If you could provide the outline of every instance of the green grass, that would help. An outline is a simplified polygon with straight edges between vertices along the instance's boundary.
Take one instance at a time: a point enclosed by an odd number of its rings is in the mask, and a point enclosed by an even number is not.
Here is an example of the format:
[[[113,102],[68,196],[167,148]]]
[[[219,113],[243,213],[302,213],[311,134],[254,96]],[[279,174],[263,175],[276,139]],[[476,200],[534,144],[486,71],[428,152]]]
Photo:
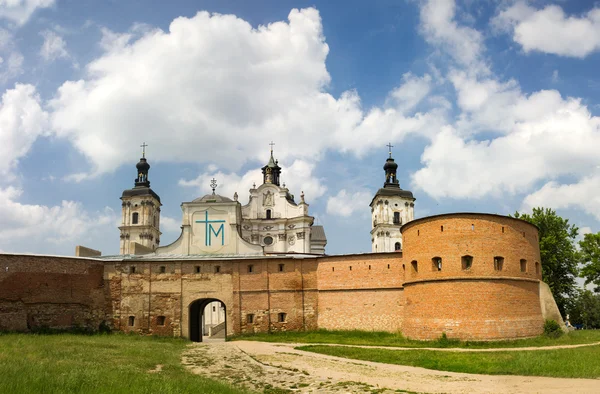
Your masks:
[[[600,345],[573,349],[566,349],[531,351],[463,352],[420,350],[395,350],[334,346],[313,345],[297,347],[297,349],[323,354],[360,360],[412,366],[444,371],[498,375],[517,375],[574,378],[600,378]]]
[[[362,345],[419,348],[429,347],[434,348],[471,348],[475,349],[494,348],[535,347],[582,344],[600,342],[600,330],[585,330],[573,331],[558,338],[550,338],[543,336],[533,338],[507,341],[479,342],[448,340],[422,341],[410,340],[404,337],[400,333],[374,332],[354,330],[350,331],[340,331],[314,330],[316,331],[245,334],[227,338],[230,340],[248,340],[272,342],[300,343]]]
[[[70,334],[48,335],[16,334],[0,334],[0,393],[189,393],[243,393],[243,390],[193,374],[185,369],[181,364],[181,355],[189,341],[170,338],[144,337],[133,335],[78,335]],[[148,373],[159,364],[163,366],[160,373]]]

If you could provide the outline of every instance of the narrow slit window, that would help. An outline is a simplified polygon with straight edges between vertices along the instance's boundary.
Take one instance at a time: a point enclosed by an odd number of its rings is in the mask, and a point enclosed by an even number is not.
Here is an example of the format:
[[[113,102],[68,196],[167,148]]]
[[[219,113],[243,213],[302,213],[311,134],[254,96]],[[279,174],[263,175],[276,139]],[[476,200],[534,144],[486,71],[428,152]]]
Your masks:
[[[445,231],[444,230],[444,226],[442,224],[441,228],[441,232]]]
[[[248,273],[253,273],[254,271],[254,266],[252,265],[248,265]]]
[[[502,233],[506,232],[505,231],[504,225],[502,228]]]
[[[349,270],[352,271],[352,266],[349,266]]]
[[[129,316],[128,321],[128,325],[131,327],[133,327],[135,323],[135,317],[133,316]]]
[[[472,224],[471,229],[473,232],[474,230],[474,224]]]
[[[369,264],[368,269],[371,270],[371,265],[370,266]]]
[[[160,266],[159,271],[161,273],[166,273],[166,266]]]
[[[278,269],[279,272],[284,272],[284,264],[279,264]]]
[[[332,272],[334,272],[335,271],[335,267],[332,267]]]
[[[220,266],[215,266],[215,273],[220,273]]]
[[[131,274],[135,274],[136,272],[136,266],[130,266],[130,272]]]
[[[201,270],[200,266],[195,266],[194,270],[196,274],[197,273],[200,273],[201,271]]]
[[[535,271],[536,275],[539,275],[540,273],[540,269],[539,262],[535,262]]]
[[[267,211],[266,209],[266,219],[272,219],[272,212],[269,208]]]
[[[388,263],[387,268],[390,269],[390,264],[389,265]]]
[[[247,323],[250,324],[254,323],[254,314],[247,314]]]
[[[494,256],[494,270],[498,271],[502,271],[503,270],[504,258],[500,256],[496,256],[495,258]]]
[[[461,262],[462,268],[463,270],[467,270],[471,269],[473,261],[473,257],[468,255],[466,255],[461,257]]]
[[[160,326],[164,326],[165,324],[165,320],[166,320],[165,316],[158,316],[157,319],[157,325]]]
[[[432,260],[432,270],[435,271],[441,271],[442,269],[442,258],[438,257],[434,257]]]
[[[521,259],[520,262],[520,268],[521,272],[527,272],[527,260],[525,259]]]
[[[418,262],[416,260],[411,262],[412,270],[413,273],[418,273]]]
[[[282,323],[286,322],[287,314],[285,313],[279,313],[278,316],[278,322]]]

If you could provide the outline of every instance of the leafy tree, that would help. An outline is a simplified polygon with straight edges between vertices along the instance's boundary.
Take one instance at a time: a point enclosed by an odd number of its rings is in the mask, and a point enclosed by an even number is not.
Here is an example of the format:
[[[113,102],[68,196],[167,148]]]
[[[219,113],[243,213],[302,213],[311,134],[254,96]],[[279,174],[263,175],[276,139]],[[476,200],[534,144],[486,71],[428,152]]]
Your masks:
[[[533,209],[532,214],[515,213],[514,217],[535,224],[539,229],[539,240],[542,268],[542,280],[547,283],[551,289],[561,314],[565,315],[570,297],[576,296],[576,277],[578,273],[577,266],[580,258],[574,243],[578,233],[578,227],[568,224],[568,219],[564,219],[556,214],[555,210],[539,207]]]
[[[593,328],[597,329],[600,328],[600,295],[592,293],[590,290],[579,290],[577,296],[573,298],[572,305],[568,308],[570,316],[570,322],[573,324],[583,324],[584,328],[588,329]]]
[[[585,265],[581,268],[580,276],[586,279],[585,284],[592,283],[597,286],[594,290],[596,292],[600,292],[600,232],[596,234],[585,234],[584,239],[579,242],[581,258],[581,262]]]

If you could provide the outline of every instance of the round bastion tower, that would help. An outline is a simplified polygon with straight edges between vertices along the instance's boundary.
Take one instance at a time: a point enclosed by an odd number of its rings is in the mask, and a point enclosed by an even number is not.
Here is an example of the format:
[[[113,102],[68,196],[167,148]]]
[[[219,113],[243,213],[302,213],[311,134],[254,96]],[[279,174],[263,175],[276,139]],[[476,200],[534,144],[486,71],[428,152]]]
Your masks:
[[[134,188],[130,189],[124,191],[121,198],[122,202],[122,221],[119,227],[120,233],[120,254],[141,254],[150,253],[156,250],[160,242],[160,209],[161,205],[160,198],[150,187],[150,182],[148,178],[148,174],[150,167],[145,157],[145,147],[147,146],[144,142],[142,157],[136,166],[137,172],[137,176]]]
[[[403,243],[400,228],[402,225],[414,219],[414,203],[415,199],[410,191],[401,189],[396,175],[398,166],[394,161],[391,150],[392,145],[388,143],[389,151],[389,156],[383,167],[385,174],[385,179],[384,186],[377,191],[370,204],[372,216],[372,228],[371,232],[372,246],[372,252],[386,252],[401,251]]]

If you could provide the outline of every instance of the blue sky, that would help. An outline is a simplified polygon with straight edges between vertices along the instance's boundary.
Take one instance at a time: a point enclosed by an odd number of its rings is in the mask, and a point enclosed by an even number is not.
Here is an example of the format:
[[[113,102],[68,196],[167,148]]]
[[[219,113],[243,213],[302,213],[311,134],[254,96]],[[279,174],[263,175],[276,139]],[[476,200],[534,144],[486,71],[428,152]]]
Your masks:
[[[384,181],[383,167],[389,142],[393,143],[401,187],[415,193],[417,217],[456,211],[471,211],[507,214],[539,206],[552,207],[586,232],[600,232],[600,4],[589,1],[370,1],[168,1],[17,0],[0,2],[0,187],[0,251],[72,255],[78,243],[112,254],[118,252],[121,191],[132,186],[141,143],[146,141],[152,187],[162,198],[162,244],[176,240],[181,219],[180,204],[207,193],[212,176],[218,179],[220,193],[231,197],[236,190],[245,204],[252,182],[260,183],[259,169],[268,160],[270,140],[275,142],[275,154],[283,168],[282,179],[297,197],[304,190],[312,214],[326,227],[329,254],[370,252],[370,199]]]

